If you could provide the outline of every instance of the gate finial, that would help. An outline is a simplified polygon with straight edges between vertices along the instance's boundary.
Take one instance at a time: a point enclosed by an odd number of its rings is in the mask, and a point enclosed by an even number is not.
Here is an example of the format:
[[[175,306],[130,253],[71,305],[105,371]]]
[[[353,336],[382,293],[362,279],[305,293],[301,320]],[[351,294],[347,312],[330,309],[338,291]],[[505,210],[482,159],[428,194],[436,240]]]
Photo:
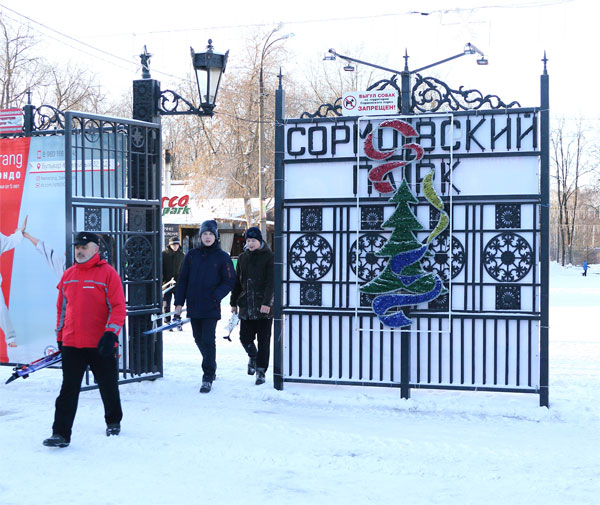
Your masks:
[[[152,55],[148,53],[146,46],[145,44],[144,46],[144,53],[140,54],[139,56],[141,61],[142,69],[142,78],[145,79],[150,79],[151,75],[149,69],[149,62]]]

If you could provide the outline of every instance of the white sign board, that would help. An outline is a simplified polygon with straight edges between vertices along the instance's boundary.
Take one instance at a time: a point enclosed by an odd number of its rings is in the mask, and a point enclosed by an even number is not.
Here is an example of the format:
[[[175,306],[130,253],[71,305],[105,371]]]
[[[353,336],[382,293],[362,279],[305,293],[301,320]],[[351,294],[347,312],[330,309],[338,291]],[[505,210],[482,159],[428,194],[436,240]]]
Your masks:
[[[398,114],[398,95],[397,90],[383,90],[361,91],[344,93],[342,97],[342,116],[348,116],[383,115]]]
[[[12,108],[8,109],[0,110],[0,133],[19,133],[22,131],[23,121],[23,113],[22,109],[18,108]]]

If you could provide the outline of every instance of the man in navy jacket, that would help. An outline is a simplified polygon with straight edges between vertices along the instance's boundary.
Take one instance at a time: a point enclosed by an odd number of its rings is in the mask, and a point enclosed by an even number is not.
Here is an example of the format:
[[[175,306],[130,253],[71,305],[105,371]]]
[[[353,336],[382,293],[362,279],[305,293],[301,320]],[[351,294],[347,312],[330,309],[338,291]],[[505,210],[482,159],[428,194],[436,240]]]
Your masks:
[[[187,315],[191,320],[194,338],[203,358],[202,362],[203,376],[200,392],[206,393],[210,392],[216,371],[216,352],[215,333],[217,322],[221,317],[220,305],[221,301],[232,289],[235,283],[235,273],[230,256],[222,250],[219,244],[217,224],[215,220],[209,220],[202,223],[200,231],[201,237],[201,244],[187,253],[180,272],[175,299],[175,308],[177,315],[181,313],[183,304],[187,301]]]

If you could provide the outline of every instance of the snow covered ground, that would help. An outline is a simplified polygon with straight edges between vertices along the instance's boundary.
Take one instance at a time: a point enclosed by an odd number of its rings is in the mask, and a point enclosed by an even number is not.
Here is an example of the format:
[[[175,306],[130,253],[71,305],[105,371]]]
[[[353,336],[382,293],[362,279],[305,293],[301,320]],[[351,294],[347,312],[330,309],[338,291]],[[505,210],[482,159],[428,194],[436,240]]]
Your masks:
[[[206,504],[408,504],[592,505],[600,503],[600,266],[594,265],[584,279],[579,268],[551,267],[551,364],[550,409],[539,408],[537,395],[470,393],[413,390],[411,400],[400,400],[398,390],[285,384],[285,391],[274,391],[270,375],[265,386],[255,386],[253,378],[246,375],[246,358],[237,338],[231,344],[218,336],[218,377],[210,394],[200,396],[200,357],[188,326],[185,332],[165,334],[165,378],[155,381],[121,386],[124,415],[122,435],[107,439],[98,391],[82,392],[71,444],[67,449],[47,449],[41,443],[51,432],[55,397],[60,385],[60,371],[42,370],[30,378],[3,385],[11,369],[0,367],[0,504],[100,504],[155,505]]]

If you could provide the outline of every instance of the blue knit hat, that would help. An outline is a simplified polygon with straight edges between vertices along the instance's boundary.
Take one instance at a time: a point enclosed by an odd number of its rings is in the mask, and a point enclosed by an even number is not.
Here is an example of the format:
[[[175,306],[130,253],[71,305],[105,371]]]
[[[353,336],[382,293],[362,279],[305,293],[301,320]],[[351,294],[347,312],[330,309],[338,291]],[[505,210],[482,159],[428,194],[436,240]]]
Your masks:
[[[217,239],[219,238],[218,231],[218,225],[216,221],[214,220],[205,220],[201,225],[200,231],[200,235],[205,232],[207,231],[212,233],[215,237]]]
[[[245,239],[252,238],[257,240],[262,243],[263,241],[262,233],[258,227],[249,227],[245,234]]]

